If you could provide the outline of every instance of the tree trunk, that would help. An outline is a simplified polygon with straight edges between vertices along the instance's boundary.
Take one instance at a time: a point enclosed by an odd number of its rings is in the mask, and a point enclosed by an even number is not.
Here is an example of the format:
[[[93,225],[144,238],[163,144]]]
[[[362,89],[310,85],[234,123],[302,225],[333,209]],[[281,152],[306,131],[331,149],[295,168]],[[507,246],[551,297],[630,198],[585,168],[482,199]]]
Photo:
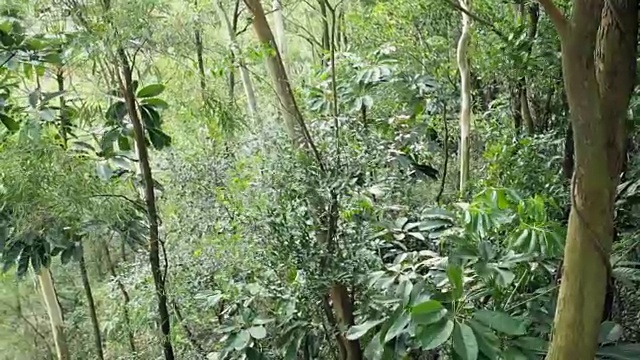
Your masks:
[[[56,349],[56,353],[59,360],[71,360],[69,349],[64,332],[64,323],[61,309],[58,302],[52,277],[49,269],[42,266],[40,273],[37,275],[40,286],[52,329],[53,338]]]
[[[84,252],[83,252],[78,263],[82,281],[83,286],[87,299],[87,303],[89,311],[89,314],[93,328],[95,345],[97,353],[99,359],[104,360],[103,346],[99,324],[97,317],[95,305],[91,287],[88,276],[85,260]]]
[[[124,320],[128,335],[129,347],[131,353],[134,354],[136,353],[135,339],[133,333],[131,329],[131,324],[128,307],[129,306],[130,298],[125,286],[122,282],[118,277],[116,272],[115,267],[112,261],[108,245],[106,242],[103,245],[105,253],[105,258],[107,262],[107,266],[111,275],[116,283],[122,294],[123,298],[123,305],[122,303]]]
[[[321,63],[324,68],[328,66],[327,58],[330,51],[330,38],[329,23],[327,11],[327,7],[326,0],[318,0],[320,10],[321,18],[322,39],[321,46],[322,44],[320,57],[321,59]]]
[[[256,116],[258,111],[257,106],[257,102],[255,92],[249,72],[244,61],[237,51],[236,37],[234,28],[220,0],[216,0],[214,4],[220,18],[227,30],[231,52],[234,58],[237,60],[243,86],[247,100],[247,109],[249,117],[253,120],[256,120]]]
[[[277,47],[280,53],[282,63],[288,76],[291,76],[289,69],[288,48],[286,39],[285,26],[283,11],[282,0],[273,0],[272,7],[273,5],[274,33]]]
[[[466,12],[462,12],[462,32],[459,39],[457,50],[457,61],[461,78],[461,99],[460,122],[460,184],[459,188],[461,196],[465,195],[467,182],[469,175],[469,158],[470,154],[469,147],[469,140],[471,116],[471,78],[467,53],[471,35],[470,33],[471,19]],[[461,8],[470,11],[471,0],[459,0]]]
[[[118,48],[118,54],[122,75],[125,79],[121,83],[121,89],[124,95],[129,117],[133,126],[136,147],[139,159],[139,165],[145,188],[145,199],[150,230],[149,241],[149,260],[158,303],[159,320],[158,324],[162,334],[163,351],[166,360],[174,360],[174,354],[170,336],[170,318],[167,305],[167,298],[165,290],[165,280],[166,274],[162,274],[160,267],[159,245],[159,220],[156,205],[153,178],[149,160],[148,150],[146,144],[146,139],[138,111],[135,96],[132,87],[132,73],[127,56],[123,48]]]
[[[257,37],[263,45],[270,46],[275,49],[272,55],[267,56],[266,64],[279,99],[280,110],[285,119],[287,129],[291,138],[295,145],[311,153],[322,171],[326,171],[319,153],[314,145],[298,107],[292,91],[271,30],[266,20],[262,6],[259,0],[243,0],[254,16],[254,27]],[[340,348],[344,350],[343,359],[348,360],[362,360],[362,352],[359,341],[348,341],[342,331],[353,325],[353,305],[347,289],[343,284],[335,282],[330,286],[329,293],[335,315],[336,322],[340,329],[336,336],[338,340]],[[327,253],[332,254],[333,233],[331,229],[335,229],[336,199],[328,206],[318,206],[319,209],[327,208],[328,216],[322,216],[323,210],[316,210],[316,218],[325,225],[328,230],[318,232],[317,237],[318,245],[327,247]],[[330,319],[333,314],[326,314]]]
[[[626,114],[630,96],[634,85],[638,2],[630,0],[602,0],[574,0],[572,18],[567,20],[551,0],[540,0],[560,34],[562,45],[562,64],[573,132],[575,163],[571,192],[572,202],[565,248],[562,277],[555,317],[554,331],[547,358],[553,360],[594,359],[597,348],[597,342],[606,288],[611,269],[609,259],[613,237],[614,201],[621,168],[624,147]]]
[[[203,52],[203,44],[201,34],[201,25],[199,21],[196,23],[196,27],[194,33],[198,71],[201,94],[203,101],[206,101],[207,96],[206,91],[206,78],[204,61]],[[196,8],[198,7],[197,1],[194,1]]]

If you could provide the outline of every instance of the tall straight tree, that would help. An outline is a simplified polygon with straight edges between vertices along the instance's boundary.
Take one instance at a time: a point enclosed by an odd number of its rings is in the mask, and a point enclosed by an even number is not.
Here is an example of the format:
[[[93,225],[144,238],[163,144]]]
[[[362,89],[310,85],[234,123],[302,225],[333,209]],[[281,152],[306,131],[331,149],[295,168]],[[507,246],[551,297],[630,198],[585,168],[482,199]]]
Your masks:
[[[606,287],[611,275],[610,254],[613,240],[614,200],[625,153],[627,110],[635,84],[636,70],[636,50],[638,26],[638,0],[573,0],[572,14],[567,18],[554,4],[552,0],[540,0],[560,36],[562,47],[562,67],[573,133],[575,160],[571,188],[572,207],[570,212],[564,257],[564,265],[556,312],[553,336],[547,358],[551,360],[593,359],[595,355]]]
[[[459,0],[460,7],[464,10],[462,13],[462,29],[457,48],[457,59],[461,80],[461,105],[459,123],[460,121],[460,177],[459,186],[460,194],[464,196],[466,189],[466,185],[469,175],[469,159],[470,155],[469,146],[469,140],[471,117],[471,80],[468,57],[468,49],[471,37],[471,18],[468,14],[471,6],[471,0]]]

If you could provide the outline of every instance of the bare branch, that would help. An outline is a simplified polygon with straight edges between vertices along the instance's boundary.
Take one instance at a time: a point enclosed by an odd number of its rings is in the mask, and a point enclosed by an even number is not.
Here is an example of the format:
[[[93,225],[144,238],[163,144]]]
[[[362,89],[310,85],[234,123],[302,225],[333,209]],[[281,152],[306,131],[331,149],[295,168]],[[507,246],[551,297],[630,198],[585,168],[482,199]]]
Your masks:
[[[560,10],[554,3],[553,0],[537,0],[542,6],[554,25],[554,26],[562,38],[564,38],[568,30],[568,21],[564,14]]]
[[[487,27],[499,37],[506,42],[508,41],[508,37],[495,26],[494,24],[487,20],[482,18],[475,14],[460,6],[459,4],[452,0],[444,0],[446,3],[456,10],[461,12],[467,15],[475,21],[482,24]]]

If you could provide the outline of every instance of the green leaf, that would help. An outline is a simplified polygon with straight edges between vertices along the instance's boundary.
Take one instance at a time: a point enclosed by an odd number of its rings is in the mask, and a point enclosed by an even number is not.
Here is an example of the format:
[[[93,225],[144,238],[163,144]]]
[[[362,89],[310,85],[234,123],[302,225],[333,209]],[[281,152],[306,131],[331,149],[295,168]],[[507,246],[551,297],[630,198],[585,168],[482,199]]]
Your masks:
[[[395,320],[387,332],[384,341],[385,343],[390,341],[399,335],[404,330],[411,320],[410,314],[405,311],[403,311]]]
[[[452,340],[453,349],[459,356],[462,360],[477,360],[479,351],[478,344],[475,335],[470,327],[463,323],[456,321],[453,331]]]
[[[138,91],[136,97],[139,98],[149,98],[154,97],[159,95],[165,90],[165,86],[161,84],[152,84],[143,88]]]
[[[62,252],[60,256],[61,262],[64,265],[68,263],[71,259],[73,256],[75,252],[75,246],[69,246],[63,251]]]
[[[623,345],[601,347],[597,352],[597,355],[607,357],[608,359],[619,360],[636,360],[640,358],[640,344],[621,344]]]
[[[500,342],[498,337],[494,334],[492,330],[486,327],[478,322],[474,320],[470,320],[468,323],[472,329],[476,337],[480,353],[481,353],[490,360],[496,360],[500,351],[499,346]]]
[[[250,347],[245,349],[245,354],[248,360],[259,360],[264,358],[261,352],[260,352],[256,349],[252,347]]]
[[[0,113],[0,120],[4,125],[10,132],[15,132],[19,130],[19,124],[13,119],[7,115],[2,113]]]
[[[528,357],[522,352],[518,349],[513,347],[509,347],[503,352],[503,356],[504,360],[528,360]]]
[[[249,332],[245,330],[243,330],[236,334],[235,333],[235,337],[231,345],[234,349],[238,351],[244,349],[249,343],[251,338]]]
[[[107,110],[104,117],[108,120],[106,125],[120,125],[125,116],[129,113],[125,103],[122,101],[117,101],[112,104]]]
[[[417,314],[412,314],[412,320],[417,324],[423,325],[427,325],[435,323],[439,321],[447,315],[448,311],[444,308],[434,312]]]
[[[523,349],[540,353],[544,353],[548,348],[549,344],[546,340],[534,337],[521,337],[514,340],[513,343],[520,348]]]
[[[170,136],[165,133],[161,130],[156,128],[146,128],[149,138],[153,146],[156,150],[160,150],[166,147],[171,145],[172,140]]]
[[[601,324],[600,328],[598,341],[600,344],[604,344],[616,342],[620,339],[623,333],[622,327],[614,322],[610,321],[606,321]]]
[[[429,350],[434,349],[440,346],[449,339],[453,331],[454,327],[454,322],[449,319],[443,319],[443,320],[429,326],[423,327],[421,332],[418,335],[418,339],[422,345],[422,349],[426,351]]]
[[[386,319],[381,319],[379,320],[369,320],[359,325],[354,326],[350,327],[346,334],[346,338],[349,340],[357,340],[363,336],[371,329],[383,322]]]
[[[31,256],[30,251],[31,253],[31,247],[24,247],[19,257],[17,262],[18,264],[16,272],[16,275],[20,278],[22,278],[27,273]]]
[[[256,339],[260,340],[265,338],[267,334],[266,329],[265,327],[261,326],[255,326],[248,329],[249,334],[255,339]]]
[[[126,136],[120,135],[117,140],[118,146],[121,151],[129,151],[131,150],[131,146],[129,138]]]
[[[452,295],[454,300],[457,300],[461,298],[463,294],[463,272],[461,267],[457,265],[449,264],[447,268],[447,275],[452,287]]]
[[[517,336],[526,334],[526,323],[523,321],[512,317],[507,313],[496,311],[480,310],[474,313],[474,318],[493,329],[508,335]]]
[[[157,98],[150,98],[142,101],[142,104],[147,105],[149,105],[156,108],[165,109],[169,107],[169,104],[165,101],[161,99]]]
[[[435,300],[429,300],[422,303],[412,307],[411,311],[413,315],[426,314],[434,312],[439,311],[444,308],[442,304],[439,301]]]
[[[380,337],[380,333],[377,333],[369,343],[365,349],[364,355],[367,360],[377,360],[381,359],[384,351],[384,347],[381,341]]]

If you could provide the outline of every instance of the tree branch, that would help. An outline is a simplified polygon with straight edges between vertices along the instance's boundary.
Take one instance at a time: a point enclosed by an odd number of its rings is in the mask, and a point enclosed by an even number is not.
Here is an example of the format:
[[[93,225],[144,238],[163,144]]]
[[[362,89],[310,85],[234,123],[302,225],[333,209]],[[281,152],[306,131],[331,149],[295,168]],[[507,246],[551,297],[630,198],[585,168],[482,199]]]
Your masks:
[[[444,0],[446,3],[456,10],[463,13],[467,15],[475,21],[482,24],[486,26],[498,36],[507,43],[508,37],[502,32],[492,23],[489,21],[484,19],[462,7],[459,4],[452,0]]]
[[[567,34],[569,24],[567,19],[557,6],[554,4],[553,0],[537,0],[542,6],[547,14],[550,18],[554,26],[562,38]]]

